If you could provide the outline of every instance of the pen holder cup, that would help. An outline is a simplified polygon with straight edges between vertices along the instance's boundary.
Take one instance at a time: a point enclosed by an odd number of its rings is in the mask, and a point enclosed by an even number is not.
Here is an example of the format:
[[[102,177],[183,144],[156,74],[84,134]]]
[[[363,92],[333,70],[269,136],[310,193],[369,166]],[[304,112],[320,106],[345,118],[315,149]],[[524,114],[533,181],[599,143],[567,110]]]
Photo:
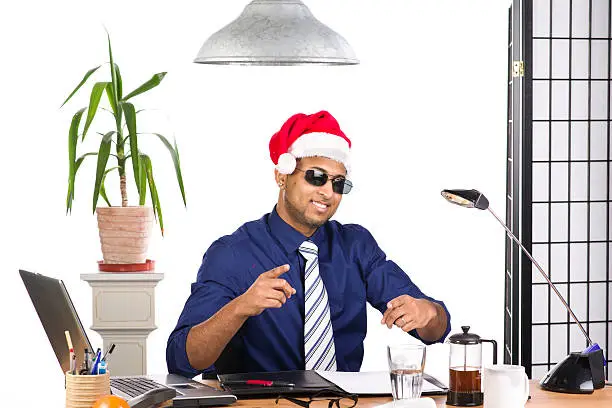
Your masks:
[[[97,375],[74,375],[68,372],[65,374],[66,388],[66,408],[91,408],[95,401],[102,396],[110,395],[110,377],[109,373]]]

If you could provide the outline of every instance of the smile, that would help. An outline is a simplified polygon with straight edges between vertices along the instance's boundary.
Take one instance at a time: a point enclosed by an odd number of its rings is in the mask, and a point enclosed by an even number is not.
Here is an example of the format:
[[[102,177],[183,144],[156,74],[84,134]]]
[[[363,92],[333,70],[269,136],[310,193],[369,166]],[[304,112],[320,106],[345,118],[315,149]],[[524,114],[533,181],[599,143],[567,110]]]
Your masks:
[[[323,211],[327,210],[328,206],[328,205],[319,202],[313,201],[310,202],[318,209]]]

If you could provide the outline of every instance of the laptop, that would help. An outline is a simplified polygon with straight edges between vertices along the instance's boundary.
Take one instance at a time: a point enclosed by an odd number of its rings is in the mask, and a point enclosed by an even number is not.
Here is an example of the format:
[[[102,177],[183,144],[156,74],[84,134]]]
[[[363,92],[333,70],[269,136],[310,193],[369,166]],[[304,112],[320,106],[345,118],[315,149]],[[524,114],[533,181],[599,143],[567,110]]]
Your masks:
[[[20,275],[28,292],[55,353],[63,373],[70,370],[70,357],[65,335],[67,329],[70,333],[77,360],[77,368],[81,367],[84,357],[84,348],[94,351],[87,336],[65,286],[61,280],[26,271],[20,270]],[[233,403],[238,399],[233,394],[213,388],[179,375],[170,374],[154,376],[131,376],[111,377],[111,393],[129,401],[145,394],[146,392],[165,387],[175,389],[176,395],[173,399],[173,407],[201,407],[215,405],[228,405]]]

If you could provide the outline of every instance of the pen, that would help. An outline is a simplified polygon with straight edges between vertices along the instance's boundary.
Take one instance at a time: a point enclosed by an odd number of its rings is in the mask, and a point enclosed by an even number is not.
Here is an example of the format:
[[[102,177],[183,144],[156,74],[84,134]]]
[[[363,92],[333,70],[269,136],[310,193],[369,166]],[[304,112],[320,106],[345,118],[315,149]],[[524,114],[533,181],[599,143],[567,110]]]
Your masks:
[[[115,345],[116,344],[112,343],[107,351],[105,352],[103,357],[102,360],[106,361],[107,354],[108,355],[112,354],[112,353],[115,347]]]
[[[247,380],[237,380],[223,381],[222,385],[254,385],[268,387],[295,387],[294,383],[283,381],[260,380],[252,379]]]
[[[97,348],[96,352],[94,354],[92,349],[91,358],[91,363],[92,369],[98,355],[99,353],[101,357],[101,348]],[[92,374],[97,374],[96,372],[92,371]]]
[[[74,369],[73,365],[75,360],[75,354],[73,348],[70,348],[69,351],[69,356],[70,368],[69,370],[71,374],[74,374]]]
[[[84,361],[85,367],[84,367],[86,372],[88,373],[89,371],[89,351],[86,347],[84,350]]]
[[[71,361],[70,368],[72,376],[77,374],[76,369],[76,353],[75,355],[74,352],[71,355]]]
[[[94,359],[94,361],[92,364],[91,374],[93,375],[97,375],[98,373],[98,367],[100,362],[101,356],[101,351],[99,348]]]

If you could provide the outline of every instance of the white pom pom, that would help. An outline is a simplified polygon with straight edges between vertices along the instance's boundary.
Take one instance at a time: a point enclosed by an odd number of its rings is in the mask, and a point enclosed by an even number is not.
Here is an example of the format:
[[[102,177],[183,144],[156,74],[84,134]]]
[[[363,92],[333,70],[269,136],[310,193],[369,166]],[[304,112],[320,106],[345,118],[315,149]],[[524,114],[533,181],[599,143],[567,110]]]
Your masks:
[[[280,155],[276,169],[282,174],[292,174],[295,169],[297,164],[296,159],[292,154],[288,153],[284,153]]]

